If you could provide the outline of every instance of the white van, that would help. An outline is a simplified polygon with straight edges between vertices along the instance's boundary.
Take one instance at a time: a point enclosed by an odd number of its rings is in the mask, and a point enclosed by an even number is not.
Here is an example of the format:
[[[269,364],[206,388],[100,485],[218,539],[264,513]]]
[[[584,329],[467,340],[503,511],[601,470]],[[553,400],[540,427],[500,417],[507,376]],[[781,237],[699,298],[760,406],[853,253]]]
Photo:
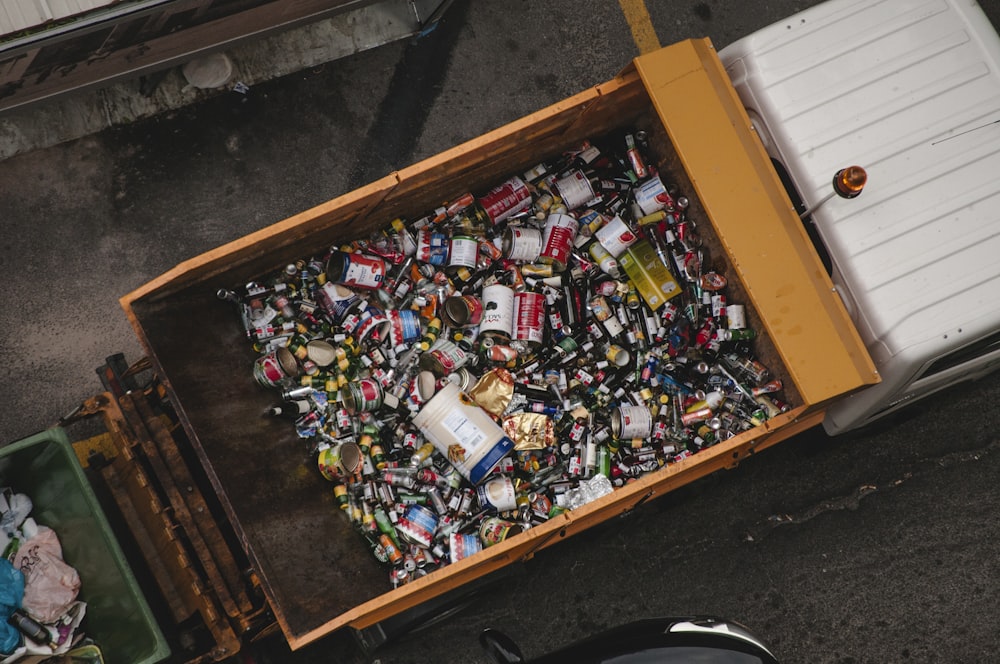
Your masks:
[[[794,198],[801,199],[805,218],[840,295],[879,370],[882,381],[830,405],[823,426],[830,435],[854,429],[962,381],[976,379],[1000,367],[1000,38],[979,6],[970,0],[831,0],[757,32],[721,50],[719,54],[755,128]],[[829,198],[833,173],[855,163],[868,171],[868,184],[858,198]]]

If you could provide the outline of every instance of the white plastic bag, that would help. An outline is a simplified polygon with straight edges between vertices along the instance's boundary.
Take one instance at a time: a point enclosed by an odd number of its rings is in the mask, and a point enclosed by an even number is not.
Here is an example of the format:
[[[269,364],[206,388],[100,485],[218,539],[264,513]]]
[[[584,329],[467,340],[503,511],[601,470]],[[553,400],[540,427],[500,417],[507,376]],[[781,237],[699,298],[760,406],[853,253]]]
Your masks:
[[[13,560],[13,565],[25,575],[25,588],[22,608],[38,621],[44,623],[52,623],[58,620],[67,610],[77,597],[80,587],[80,578],[76,570],[63,561],[61,545],[55,532],[47,526],[37,526],[37,532],[23,542]]]

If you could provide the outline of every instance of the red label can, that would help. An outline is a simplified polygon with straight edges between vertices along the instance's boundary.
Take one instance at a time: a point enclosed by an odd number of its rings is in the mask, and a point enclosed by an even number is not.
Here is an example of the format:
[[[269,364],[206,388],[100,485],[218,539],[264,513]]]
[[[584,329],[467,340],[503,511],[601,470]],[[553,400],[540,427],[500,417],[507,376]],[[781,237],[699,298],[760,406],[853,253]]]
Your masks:
[[[544,328],[546,312],[546,301],[544,295],[534,292],[520,292],[515,295],[514,309],[515,327],[514,336],[516,340],[531,344],[542,345],[544,338]]]
[[[569,215],[556,213],[549,216],[544,230],[543,245],[539,260],[544,263],[551,265],[555,271],[564,271],[567,265],[579,227],[578,221]]]
[[[445,300],[442,310],[442,317],[449,326],[455,328],[472,327],[480,324],[483,317],[483,305],[480,299],[471,295],[455,295]]]
[[[382,386],[375,380],[369,378],[351,382],[344,394],[343,400],[345,409],[353,415],[361,412],[377,410],[382,405],[384,394]]]
[[[518,177],[513,177],[494,188],[477,200],[495,226],[496,225],[520,212],[527,210],[531,205],[531,194],[529,189],[522,179]]]
[[[255,362],[253,374],[258,383],[266,387],[271,387],[279,385],[281,380],[287,377],[296,377],[300,372],[294,356],[286,347],[280,347],[275,350],[260,357]]]

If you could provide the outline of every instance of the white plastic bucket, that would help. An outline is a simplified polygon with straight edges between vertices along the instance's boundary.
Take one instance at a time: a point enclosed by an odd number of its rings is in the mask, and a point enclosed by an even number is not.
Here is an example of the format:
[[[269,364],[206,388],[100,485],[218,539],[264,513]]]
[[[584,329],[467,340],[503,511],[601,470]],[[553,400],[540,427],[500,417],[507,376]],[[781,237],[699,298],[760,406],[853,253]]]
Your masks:
[[[412,421],[439,452],[468,480],[476,485],[483,481],[500,461],[505,456],[514,448],[514,443],[493,419],[454,384],[448,381],[424,406]]]

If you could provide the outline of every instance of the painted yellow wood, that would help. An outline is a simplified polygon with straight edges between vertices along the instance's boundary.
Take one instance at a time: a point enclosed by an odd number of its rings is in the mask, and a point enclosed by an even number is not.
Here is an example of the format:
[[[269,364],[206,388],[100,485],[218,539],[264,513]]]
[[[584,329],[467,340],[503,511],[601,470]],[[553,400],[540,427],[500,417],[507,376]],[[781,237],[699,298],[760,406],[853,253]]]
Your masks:
[[[876,369],[800,222],[762,144],[753,132],[747,116],[709,39],[684,41],[636,58],[635,64],[653,103],[711,222],[748,291],[757,312],[805,401],[812,405],[879,381]]]

